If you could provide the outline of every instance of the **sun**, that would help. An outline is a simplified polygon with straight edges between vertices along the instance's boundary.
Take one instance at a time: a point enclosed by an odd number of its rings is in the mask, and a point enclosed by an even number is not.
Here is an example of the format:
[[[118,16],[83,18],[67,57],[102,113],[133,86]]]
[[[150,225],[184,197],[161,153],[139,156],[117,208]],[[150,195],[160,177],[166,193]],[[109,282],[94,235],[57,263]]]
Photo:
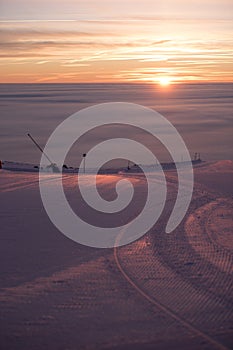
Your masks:
[[[162,86],[166,86],[170,85],[171,81],[172,80],[168,77],[162,77],[160,78],[159,79],[159,84]]]

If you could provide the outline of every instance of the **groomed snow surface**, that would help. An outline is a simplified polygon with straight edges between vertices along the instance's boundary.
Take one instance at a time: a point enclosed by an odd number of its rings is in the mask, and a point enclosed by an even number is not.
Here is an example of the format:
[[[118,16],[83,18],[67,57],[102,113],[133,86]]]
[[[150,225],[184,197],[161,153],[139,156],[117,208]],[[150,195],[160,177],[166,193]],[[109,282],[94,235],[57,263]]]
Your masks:
[[[11,170],[0,170],[1,216],[0,251],[1,264],[0,275],[1,286],[0,295],[0,348],[4,350],[42,350],[112,349],[116,350],[173,349],[185,350],[190,349],[231,349],[233,345],[233,295],[232,282],[233,250],[232,195],[233,161],[219,161],[197,165],[194,170],[195,178],[195,187],[189,211],[179,227],[171,234],[165,234],[165,227],[176,197],[176,172],[172,170],[167,171],[168,194],[166,206],[162,215],[153,229],[139,240],[124,247],[112,249],[96,249],[80,245],[68,239],[55,228],[45,213],[40,197],[38,181],[38,174],[33,167],[12,166]],[[77,212],[83,207],[83,214],[87,219],[91,217],[98,224],[104,219],[86,208],[75,190],[77,186],[77,174],[65,174],[63,181],[65,191],[72,208]],[[131,173],[130,178],[135,188],[135,197],[131,206],[131,217],[139,213],[146,194],[146,184],[143,176]],[[107,200],[115,199],[115,182],[128,174],[119,175],[99,175],[98,181],[100,194]],[[108,216],[105,221],[105,226],[125,221],[124,213],[113,218]],[[56,186],[56,176],[45,175],[44,181],[50,186]]]

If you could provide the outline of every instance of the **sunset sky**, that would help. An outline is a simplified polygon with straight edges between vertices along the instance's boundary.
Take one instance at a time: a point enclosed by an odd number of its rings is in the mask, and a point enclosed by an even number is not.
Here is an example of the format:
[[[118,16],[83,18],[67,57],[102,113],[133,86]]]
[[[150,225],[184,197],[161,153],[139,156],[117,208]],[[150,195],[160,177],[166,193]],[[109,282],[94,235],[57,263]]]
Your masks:
[[[85,82],[151,82],[160,83],[165,85],[170,82],[209,82],[233,82],[233,34],[233,0],[227,0],[142,0],[32,0],[0,0],[0,39],[1,43],[0,60],[0,66],[1,82],[40,83]]]

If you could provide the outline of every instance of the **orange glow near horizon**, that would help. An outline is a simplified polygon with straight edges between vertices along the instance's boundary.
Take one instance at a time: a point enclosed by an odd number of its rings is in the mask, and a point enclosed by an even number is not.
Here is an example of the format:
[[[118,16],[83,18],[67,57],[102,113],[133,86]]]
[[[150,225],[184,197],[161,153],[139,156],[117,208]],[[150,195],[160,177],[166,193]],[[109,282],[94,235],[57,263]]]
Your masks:
[[[232,48],[233,44],[232,33],[232,22],[229,14],[233,12],[233,3],[228,0],[223,0],[220,5],[217,0],[167,0],[163,2],[155,0],[120,0],[116,3],[109,0],[82,0],[78,2],[74,0],[63,1],[59,0],[35,0],[31,2],[27,0],[2,0],[0,7],[0,37],[1,43],[0,66],[0,83],[38,83],[113,82],[131,82],[158,83],[162,86],[167,86],[171,83],[194,82],[232,82],[233,61]]]
[[[159,83],[160,85],[165,87],[170,85],[171,83],[171,79],[168,77],[162,77],[159,79]]]

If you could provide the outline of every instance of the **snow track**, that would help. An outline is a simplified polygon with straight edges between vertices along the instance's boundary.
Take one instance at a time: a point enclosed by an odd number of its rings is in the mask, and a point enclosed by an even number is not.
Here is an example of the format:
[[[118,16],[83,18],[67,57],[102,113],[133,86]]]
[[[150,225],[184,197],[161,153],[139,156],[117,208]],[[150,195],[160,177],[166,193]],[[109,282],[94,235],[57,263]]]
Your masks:
[[[144,298],[179,322],[196,335],[202,337],[215,349],[230,349],[229,344],[233,321],[232,308],[233,303],[232,286],[232,276],[233,258],[232,251],[229,247],[229,241],[227,247],[217,244],[218,238],[221,234],[220,227],[223,229],[222,225],[211,225],[211,237],[215,236],[215,240],[210,238],[210,224],[219,207],[225,212],[229,212],[232,204],[230,199],[218,198],[202,190],[201,186],[197,186],[191,208],[185,222],[171,234],[166,234],[164,230],[164,223],[169,214],[169,210],[163,214],[165,219],[161,219],[159,225],[145,237],[129,246],[114,249],[115,262],[124,277],[135,290]],[[233,227],[228,220],[226,230]],[[224,344],[223,333],[225,333],[226,339]]]

